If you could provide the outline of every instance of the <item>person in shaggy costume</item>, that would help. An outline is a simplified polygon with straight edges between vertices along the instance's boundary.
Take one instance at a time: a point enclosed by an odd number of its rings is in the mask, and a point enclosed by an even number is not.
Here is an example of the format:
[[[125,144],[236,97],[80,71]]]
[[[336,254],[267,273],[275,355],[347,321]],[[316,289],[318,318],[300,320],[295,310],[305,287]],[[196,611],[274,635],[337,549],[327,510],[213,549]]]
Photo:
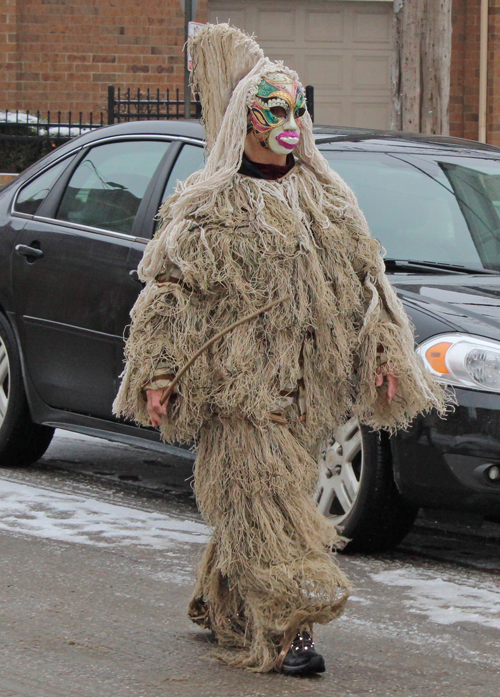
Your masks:
[[[138,272],[145,285],[133,309],[122,384],[114,405],[115,412],[145,425],[156,424],[166,442],[196,442],[195,493],[201,512],[214,531],[201,563],[189,611],[190,619],[214,633],[218,643],[217,657],[228,664],[262,672],[275,670],[290,674],[322,673],[325,661],[314,648],[311,629],[315,623],[327,623],[340,615],[349,596],[348,583],[332,553],[343,542],[332,524],[317,511],[312,499],[318,475],[318,447],[335,429],[354,416],[365,424],[391,432],[408,425],[417,414],[431,409],[446,412],[447,395],[422,368],[415,355],[412,329],[402,306],[387,279],[378,241],[371,236],[353,193],[327,163],[315,145],[303,89],[296,74],[281,63],[268,60],[252,37],[227,24],[208,25],[190,42],[194,90],[200,96],[207,141],[206,166],[182,182],[160,210],[160,227],[146,250]],[[160,398],[186,363],[205,343],[235,322],[253,314],[253,318],[237,326],[209,346],[185,372],[163,405]]]

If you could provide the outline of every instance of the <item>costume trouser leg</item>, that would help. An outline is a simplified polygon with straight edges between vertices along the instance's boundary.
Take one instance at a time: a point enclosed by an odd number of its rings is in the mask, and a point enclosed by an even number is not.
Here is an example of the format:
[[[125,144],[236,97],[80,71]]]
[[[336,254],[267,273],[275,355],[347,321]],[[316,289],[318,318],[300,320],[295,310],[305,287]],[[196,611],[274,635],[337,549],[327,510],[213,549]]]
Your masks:
[[[220,647],[238,647],[232,650],[222,649],[218,656],[227,663],[265,671],[272,670],[284,637],[291,637],[302,628],[317,623],[327,623],[341,613],[348,595],[348,584],[330,552],[339,538],[335,529],[317,510],[311,498],[318,476],[317,462],[304,449],[286,426],[271,423],[260,429],[243,420],[222,420],[215,418],[202,428],[195,471],[195,488],[198,502],[205,520],[213,527],[213,534],[198,571],[198,579],[189,611],[192,620],[214,631]]]

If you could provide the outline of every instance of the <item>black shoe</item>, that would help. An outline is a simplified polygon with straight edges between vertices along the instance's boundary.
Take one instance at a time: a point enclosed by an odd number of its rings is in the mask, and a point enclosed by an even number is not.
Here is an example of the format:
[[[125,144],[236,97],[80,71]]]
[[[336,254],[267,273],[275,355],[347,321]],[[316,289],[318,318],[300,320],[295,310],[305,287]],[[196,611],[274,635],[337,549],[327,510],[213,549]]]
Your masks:
[[[302,631],[294,638],[285,655],[285,649],[281,652],[285,656],[278,659],[277,668],[281,673],[291,675],[309,675],[315,673],[321,673],[325,671],[325,664],[323,656],[317,653],[314,648],[314,643],[311,636],[306,631]]]

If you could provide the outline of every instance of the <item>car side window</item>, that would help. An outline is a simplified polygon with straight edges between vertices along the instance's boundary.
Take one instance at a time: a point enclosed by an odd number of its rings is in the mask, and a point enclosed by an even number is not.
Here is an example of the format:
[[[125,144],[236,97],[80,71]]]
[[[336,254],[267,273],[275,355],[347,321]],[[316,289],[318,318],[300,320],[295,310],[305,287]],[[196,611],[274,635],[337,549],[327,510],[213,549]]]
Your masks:
[[[171,171],[164,190],[162,198],[162,204],[175,190],[177,181],[183,181],[193,173],[204,167],[205,161],[203,147],[189,144],[184,144],[179,154]]]
[[[45,199],[53,185],[68,165],[70,159],[66,159],[51,167],[37,177],[20,190],[15,201],[14,210],[17,212],[32,215],[36,214],[38,209]]]
[[[171,143],[167,141],[155,141],[141,140],[115,142],[97,146],[91,149],[75,170],[64,193],[56,217],[60,220],[127,234],[131,234],[136,215],[147,188],[163,156]]]

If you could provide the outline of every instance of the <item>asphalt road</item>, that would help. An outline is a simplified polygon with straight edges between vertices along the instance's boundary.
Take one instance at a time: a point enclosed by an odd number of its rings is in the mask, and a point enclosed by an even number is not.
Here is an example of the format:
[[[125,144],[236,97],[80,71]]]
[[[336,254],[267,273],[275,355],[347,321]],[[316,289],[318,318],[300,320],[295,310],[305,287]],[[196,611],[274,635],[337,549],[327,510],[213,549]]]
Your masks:
[[[126,697],[226,697],[274,697],[278,695],[360,695],[430,697],[500,697],[499,661],[500,633],[499,525],[424,516],[397,552],[381,556],[340,557],[340,563],[355,586],[346,613],[339,621],[316,629],[316,641],[327,662],[327,673],[315,679],[294,679],[274,674],[256,675],[221,666],[210,659],[210,637],[188,621],[185,614],[197,561],[209,533],[198,513],[187,481],[191,468],[165,464],[157,453],[59,433],[43,460],[27,470],[0,469],[0,697]]]

